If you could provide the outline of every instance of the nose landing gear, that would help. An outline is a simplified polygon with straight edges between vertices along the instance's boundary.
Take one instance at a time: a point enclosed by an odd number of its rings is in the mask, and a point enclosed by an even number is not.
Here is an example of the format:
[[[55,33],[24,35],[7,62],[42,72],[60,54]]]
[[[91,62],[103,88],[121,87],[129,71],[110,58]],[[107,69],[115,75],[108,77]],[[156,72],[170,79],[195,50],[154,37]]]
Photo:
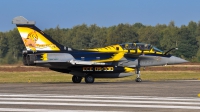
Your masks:
[[[136,68],[136,72],[137,78],[134,80],[137,82],[142,82],[142,79],[140,77],[141,73],[140,75],[140,67],[138,67]]]
[[[140,78],[136,78],[135,81],[138,82],[142,82],[142,79]]]

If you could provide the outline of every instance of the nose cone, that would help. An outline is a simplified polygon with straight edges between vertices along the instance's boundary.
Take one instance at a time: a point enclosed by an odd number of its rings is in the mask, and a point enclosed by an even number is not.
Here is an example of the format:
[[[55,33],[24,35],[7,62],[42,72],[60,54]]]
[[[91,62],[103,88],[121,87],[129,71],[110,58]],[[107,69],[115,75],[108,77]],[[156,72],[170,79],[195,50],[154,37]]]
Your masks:
[[[169,58],[168,64],[176,64],[190,62],[188,61],[178,57],[172,56]]]

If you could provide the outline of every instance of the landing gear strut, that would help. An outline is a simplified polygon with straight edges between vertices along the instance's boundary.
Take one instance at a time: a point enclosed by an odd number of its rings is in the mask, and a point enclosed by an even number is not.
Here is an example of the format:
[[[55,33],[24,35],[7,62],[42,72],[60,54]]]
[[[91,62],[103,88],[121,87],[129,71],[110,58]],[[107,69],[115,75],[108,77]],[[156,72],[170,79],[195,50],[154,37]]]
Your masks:
[[[79,76],[75,76],[75,74],[72,78],[73,83],[80,83],[82,79],[83,78]]]
[[[134,80],[137,82],[142,82],[142,79],[140,77],[141,73],[140,75],[140,67],[138,67],[136,68],[136,72],[137,78]]]

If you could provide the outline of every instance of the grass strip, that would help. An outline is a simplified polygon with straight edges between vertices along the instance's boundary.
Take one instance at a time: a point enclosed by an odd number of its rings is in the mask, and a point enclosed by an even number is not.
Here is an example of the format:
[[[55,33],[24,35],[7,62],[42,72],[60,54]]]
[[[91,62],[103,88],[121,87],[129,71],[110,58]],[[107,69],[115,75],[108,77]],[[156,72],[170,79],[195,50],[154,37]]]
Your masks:
[[[73,76],[69,74],[60,73],[52,71],[45,71],[43,72],[35,71],[33,72],[1,72],[0,75],[0,83],[30,83],[37,82],[35,83],[53,82],[72,82],[71,77]],[[141,77],[143,81],[147,80],[150,81],[154,81],[173,80],[200,80],[200,73],[196,71],[143,71],[140,73],[142,73]],[[111,82],[130,81],[134,81],[136,77],[136,75],[133,75],[133,76],[121,78],[97,78],[96,77],[95,82]]]

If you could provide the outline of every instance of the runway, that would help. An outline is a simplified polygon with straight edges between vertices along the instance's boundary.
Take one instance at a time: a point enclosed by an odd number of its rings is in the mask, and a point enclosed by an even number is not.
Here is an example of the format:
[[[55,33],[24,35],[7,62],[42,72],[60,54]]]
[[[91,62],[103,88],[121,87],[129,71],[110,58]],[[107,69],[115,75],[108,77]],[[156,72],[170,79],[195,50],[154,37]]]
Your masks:
[[[165,111],[167,112],[172,111],[182,111],[180,112],[196,111],[196,112],[200,110],[200,98],[197,96],[200,92],[200,81],[160,81],[158,82],[144,82],[140,83],[132,82],[107,82],[90,84],[80,83],[82,84],[64,83],[46,83],[44,84],[40,83],[18,84],[0,84],[0,111],[6,111],[35,112],[72,112],[80,112],[84,111],[91,112],[95,111],[102,112],[115,112],[146,111],[158,111],[156,112]]]

